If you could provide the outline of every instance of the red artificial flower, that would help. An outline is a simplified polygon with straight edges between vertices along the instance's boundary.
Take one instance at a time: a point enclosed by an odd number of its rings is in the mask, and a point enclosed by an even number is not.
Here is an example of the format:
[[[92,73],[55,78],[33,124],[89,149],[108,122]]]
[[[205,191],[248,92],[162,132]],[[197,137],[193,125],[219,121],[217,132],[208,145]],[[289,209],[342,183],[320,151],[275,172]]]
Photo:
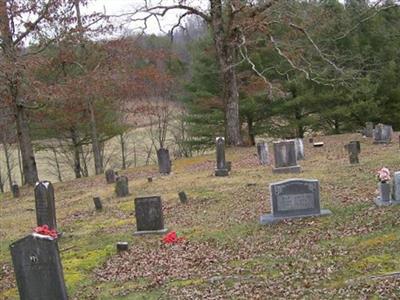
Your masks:
[[[174,244],[184,240],[183,236],[178,238],[176,233],[177,232],[173,231],[167,234],[163,237],[163,243],[168,244]]]
[[[57,238],[57,231],[53,229],[50,229],[47,224],[40,226],[39,226],[33,229],[35,230],[32,230],[36,233],[43,235],[49,236],[53,238]]]

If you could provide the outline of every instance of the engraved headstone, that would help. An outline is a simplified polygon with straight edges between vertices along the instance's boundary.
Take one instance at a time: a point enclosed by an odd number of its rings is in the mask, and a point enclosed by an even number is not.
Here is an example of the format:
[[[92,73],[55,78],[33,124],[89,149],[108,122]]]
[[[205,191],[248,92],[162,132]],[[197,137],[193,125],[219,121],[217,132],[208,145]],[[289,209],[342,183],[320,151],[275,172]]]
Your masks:
[[[260,220],[261,224],[272,224],[280,221],[284,219],[300,218],[314,216],[323,216],[331,214],[330,210],[320,209],[320,195],[319,180],[294,179],[290,179],[279,182],[270,184],[270,191],[272,214],[265,215],[261,216]]]
[[[260,164],[263,165],[268,165],[269,163],[269,158],[268,147],[267,143],[263,142],[259,142],[261,143],[257,143],[257,152]]]
[[[56,219],[55,199],[54,194],[54,190],[51,182],[47,181],[40,181],[42,182],[37,182],[34,190],[35,198],[35,204],[37,221],[37,225],[40,226],[47,225],[51,229],[57,230]]]
[[[359,162],[359,158],[358,156],[361,151],[361,146],[359,141],[351,141],[350,143],[345,146],[345,147],[347,150],[348,151],[350,164],[358,164]]]
[[[20,197],[20,192],[18,184],[15,182],[13,182],[11,188],[12,193],[14,198],[16,198]]]
[[[125,197],[129,195],[129,193],[128,178],[125,176],[119,176],[116,181],[115,190],[117,197]]]
[[[393,200],[395,201],[399,201],[400,203],[400,171],[396,172],[395,171],[393,178]]]
[[[134,234],[162,233],[168,232],[166,228],[164,228],[164,223],[162,207],[161,197],[157,196],[152,196],[150,197],[145,197],[135,198],[135,211],[137,230]]]
[[[171,162],[170,158],[169,151],[170,150],[162,148],[158,150],[157,149],[157,154],[159,169],[160,174],[167,175],[171,173]]]
[[[114,171],[115,170],[109,169],[107,171],[106,169],[105,175],[107,184],[115,183],[116,179],[116,175]]]
[[[299,173],[301,169],[299,165],[297,165],[296,153],[295,144],[294,140],[285,140],[287,141],[274,142],[273,145],[274,152],[275,166],[273,169],[273,173]]]
[[[374,144],[386,144],[390,143],[392,138],[393,130],[391,125],[377,124],[375,127],[374,131],[373,129],[373,134]]]
[[[215,176],[228,176],[229,172],[226,164],[225,155],[225,139],[222,137],[217,137],[216,140],[216,157],[217,163],[215,171]]]
[[[303,160],[305,158],[304,153],[304,143],[302,138],[298,138],[294,139],[295,143],[296,155],[297,160]]]
[[[180,201],[183,205],[184,204],[188,202],[188,201],[186,193],[184,191],[182,191],[178,193]]]
[[[96,210],[102,210],[102,204],[100,198],[101,197],[93,197],[93,200]]]
[[[15,242],[10,245],[10,249],[19,293],[21,300],[64,300],[68,299],[60,257],[58,248],[57,239],[53,239],[47,236],[32,234]]]

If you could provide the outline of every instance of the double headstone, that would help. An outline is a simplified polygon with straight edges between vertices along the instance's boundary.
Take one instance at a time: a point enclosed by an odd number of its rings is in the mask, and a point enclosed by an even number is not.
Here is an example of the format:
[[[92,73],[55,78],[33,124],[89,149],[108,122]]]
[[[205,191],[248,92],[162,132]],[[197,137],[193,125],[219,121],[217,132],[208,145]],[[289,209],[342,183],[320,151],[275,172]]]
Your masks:
[[[118,198],[119,197],[125,197],[129,195],[129,191],[128,178],[125,176],[120,176],[118,177],[117,178],[115,188],[115,192]]]
[[[272,212],[271,214],[261,216],[260,220],[261,224],[272,224],[280,221],[284,219],[300,218],[314,216],[324,216],[332,213],[328,210],[320,209],[320,195],[319,180],[293,179],[284,181],[270,184],[270,193]]]
[[[263,142],[259,142],[261,143],[257,143],[257,152],[259,161],[261,165],[268,165],[269,163],[269,158],[268,147],[267,143]]]
[[[225,158],[225,139],[222,137],[217,137],[216,140],[216,163],[215,176],[228,176],[229,174]]]
[[[40,226],[47,225],[51,229],[57,230],[56,219],[55,199],[54,194],[54,190],[51,182],[47,181],[40,181],[42,182],[37,182],[34,190],[35,198],[35,204],[37,221],[37,225]]]
[[[171,162],[170,158],[169,151],[170,150],[162,148],[157,150],[157,155],[159,170],[160,174],[167,175],[171,173]]]
[[[34,299],[47,300],[64,300],[68,299],[58,247],[57,240],[46,236],[36,234],[32,234],[15,242],[10,245],[10,249],[14,268],[15,276],[21,300],[30,300]]]
[[[374,144],[386,144],[390,143],[392,138],[393,130],[391,125],[377,124],[375,127],[375,129],[373,131]]]
[[[274,152],[275,166],[273,169],[273,173],[299,173],[301,169],[299,165],[297,165],[295,142],[294,140],[285,140],[287,141],[274,142],[273,145]]]
[[[116,179],[116,175],[114,171],[115,170],[109,169],[107,171],[106,169],[105,175],[107,184],[115,183]]]
[[[297,160],[303,160],[305,158],[304,153],[304,143],[302,138],[298,138],[294,139],[295,143],[296,157]]]
[[[345,146],[349,154],[349,158],[350,164],[358,164],[359,162],[359,158],[358,156],[361,151],[361,146],[359,141],[351,141],[350,143]]]
[[[14,198],[16,198],[20,197],[20,192],[18,184],[15,182],[13,182],[11,186],[11,190]]]
[[[161,197],[157,196],[150,197],[145,197],[135,198],[135,211],[137,230],[134,234],[140,235],[138,234],[160,233],[164,233],[168,231],[164,226],[164,221],[162,207]]]

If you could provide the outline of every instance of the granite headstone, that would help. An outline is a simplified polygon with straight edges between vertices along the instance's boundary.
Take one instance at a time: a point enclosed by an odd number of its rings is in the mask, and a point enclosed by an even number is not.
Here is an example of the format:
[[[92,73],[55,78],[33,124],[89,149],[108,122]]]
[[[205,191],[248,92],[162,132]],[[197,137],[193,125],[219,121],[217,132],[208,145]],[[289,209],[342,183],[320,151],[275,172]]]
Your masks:
[[[164,221],[162,207],[161,196],[152,196],[150,197],[145,197],[135,198],[135,211],[137,230],[134,234],[162,233],[169,231],[164,227]]]
[[[160,174],[167,175],[171,173],[171,163],[169,151],[170,150],[162,148],[157,150],[157,155],[159,170]]]
[[[269,158],[268,147],[267,143],[263,142],[259,142],[261,143],[257,143],[257,152],[259,161],[261,165],[268,165],[269,163]]]
[[[216,163],[215,176],[228,176],[229,172],[226,164],[225,155],[225,139],[222,137],[217,137],[216,140]]]
[[[275,173],[299,173],[301,169],[299,165],[297,165],[296,152],[295,144],[294,140],[284,140],[286,141],[274,142],[273,144],[275,164],[273,171]]]
[[[109,169],[107,171],[106,169],[105,175],[107,184],[115,183],[116,179],[116,175],[114,171],[115,170]]]
[[[42,181],[41,182],[37,182],[34,190],[35,200],[35,204],[37,223],[38,226],[49,225],[47,226],[51,229],[57,230],[56,217],[55,200],[54,193],[54,189],[50,181]]]
[[[374,131],[373,129],[373,139],[374,139],[373,143],[376,144],[386,144],[390,143],[392,138],[393,130],[391,125],[377,124],[375,127]]]
[[[125,176],[120,176],[118,177],[117,178],[115,188],[115,192],[118,198],[119,197],[125,197],[129,195],[129,189],[128,178]]]

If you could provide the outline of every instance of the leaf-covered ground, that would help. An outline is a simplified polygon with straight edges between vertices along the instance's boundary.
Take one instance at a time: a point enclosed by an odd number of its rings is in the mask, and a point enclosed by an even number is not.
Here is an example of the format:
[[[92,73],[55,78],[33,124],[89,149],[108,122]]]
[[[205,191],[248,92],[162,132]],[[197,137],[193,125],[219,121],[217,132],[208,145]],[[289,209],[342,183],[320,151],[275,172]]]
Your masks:
[[[374,172],[383,165],[393,170],[400,170],[400,150],[397,141],[389,145],[373,145],[371,139],[364,139],[356,134],[324,137],[319,138],[326,143],[323,148],[313,148],[306,143],[306,160],[301,161],[302,173],[298,175],[272,174],[272,166],[258,166],[255,148],[228,149],[227,158],[233,163],[233,170],[229,177],[217,178],[213,176],[214,160],[213,155],[175,161],[171,176],[158,176],[156,167],[131,169],[124,172],[129,177],[131,196],[116,199],[112,185],[107,185],[103,176],[55,184],[58,226],[65,233],[59,242],[67,287],[71,299],[262,299],[270,298],[283,299],[368,299],[372,298],[400,299],[400,207],[376,208],[373,203],[377,185]],[[259,226],[259,216],[270,211],[268,184],[295,176],[320,180],[322,207],[332,210],[333,216],[288,221],[272,226]],[[30,233],[35,224],[33,189],[23,188],[21,199],[15,200],[8,194],[0,200],[1,208],[0,231],[1,244],[0,263],[0,299],[18,299],[8,246],[12,242]],[[166,226],[185,238],[184,242],[174,245],[163,245],[159,236],[134,236],[135,224],[133,198],[146,195],[162,195]],[[359,166],[350,166],[343,144],[356,139],[361,140],[362,148]],[[128,241],[130,248],[128,252],[117,254],[115,247],[116,241]],[[95,212],[92,200],[92,196],[101,196],[104,208],[103,212]],[[179,204],[178,193],[183,190],[188,194],[189,204]],[[147,182],[148,175],[155,177],[152,183]]]

